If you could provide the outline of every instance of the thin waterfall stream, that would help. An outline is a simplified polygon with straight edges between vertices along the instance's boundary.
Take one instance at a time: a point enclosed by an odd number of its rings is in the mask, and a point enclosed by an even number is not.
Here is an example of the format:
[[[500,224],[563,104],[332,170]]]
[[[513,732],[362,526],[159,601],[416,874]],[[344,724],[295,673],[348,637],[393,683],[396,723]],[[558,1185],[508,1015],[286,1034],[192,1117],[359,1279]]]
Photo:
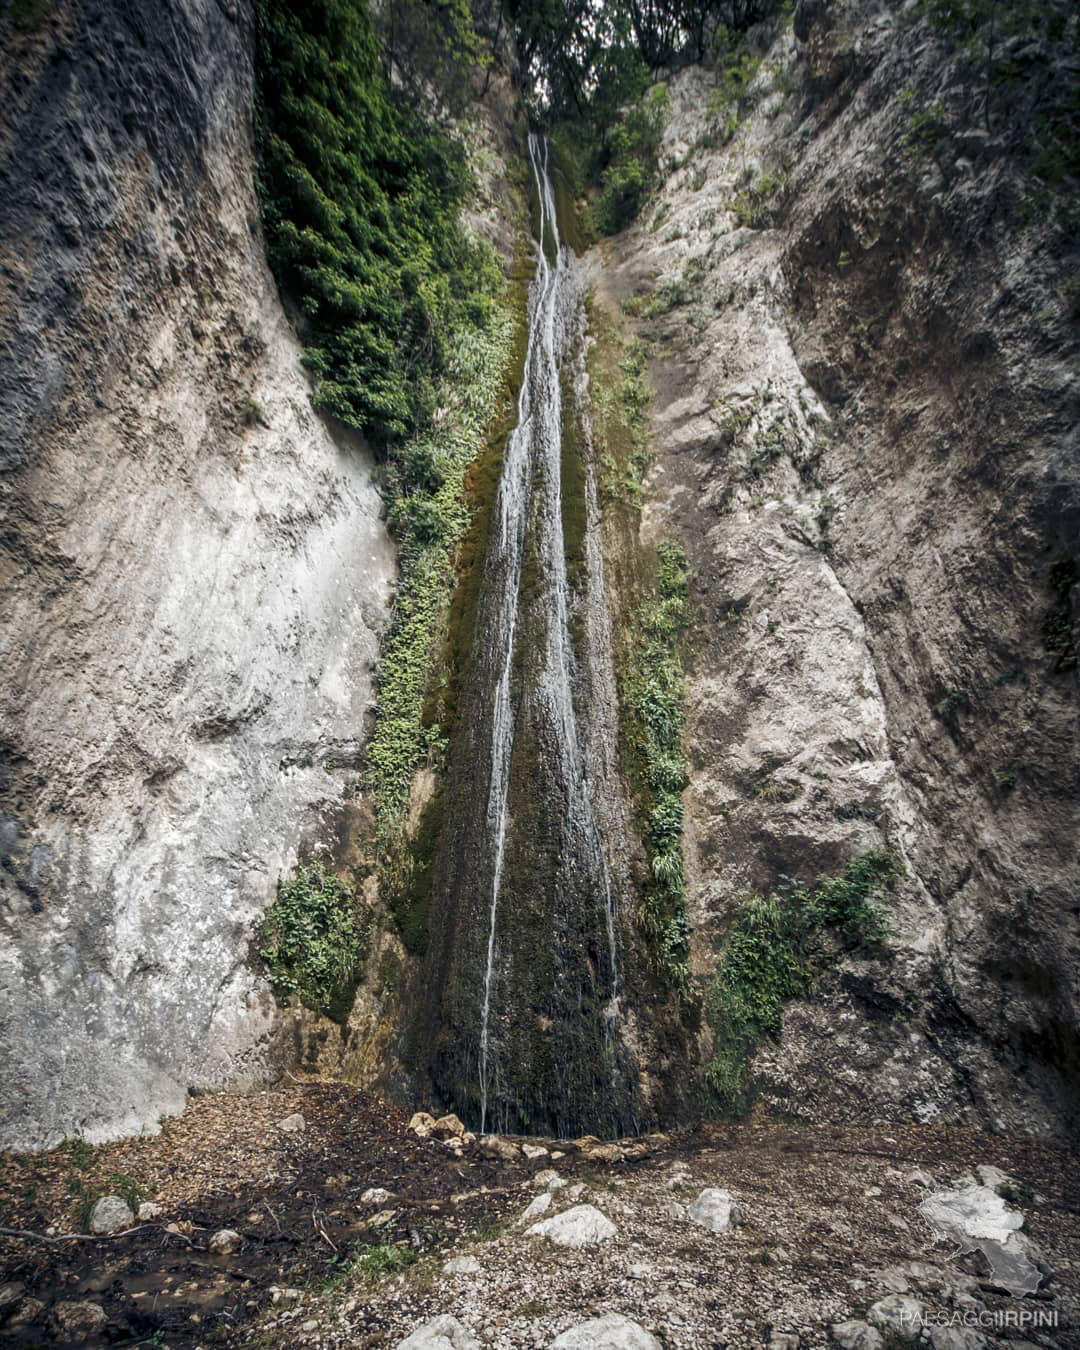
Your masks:
[[[612,741],[613,678],[596,678],[601,655],[610,656],[600,557],[595,537],[585,545],[586,577],[570,581],[564,521],[564,418],[582,397],[574,361],[584,336],[585,267],[561,237],[549,143],[532,133],[527,146],[536,199],[535,274],[530,288],[527,341],[517,423],[507,442],[491,515],[460,741],[454,748],[459,775],[451,791],[442,866],[435,884],[439,938],[431,963],[433,1074],[445,1095],[484,1128],[624,1129],[633,1119],[633,1073],[620,1046],[618,886],[613,878],[599,798],[608,790],[611,756],[597,751],[597,741]],[[597,523],[595,487],[589,475],[579,509],[594,534]]]

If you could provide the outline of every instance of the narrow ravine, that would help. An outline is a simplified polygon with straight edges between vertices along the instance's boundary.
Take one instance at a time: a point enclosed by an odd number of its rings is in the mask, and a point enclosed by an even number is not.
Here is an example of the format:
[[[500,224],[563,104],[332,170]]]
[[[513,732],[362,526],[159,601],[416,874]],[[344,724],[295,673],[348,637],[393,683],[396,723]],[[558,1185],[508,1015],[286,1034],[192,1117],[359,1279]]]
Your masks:
[[[437,1086],[481,1128],[553,1128],[616,1132],[631,1124],[629,1075],[621,1067],[617,1032],[619,963],[617,900],[588,766],[590,683],[574,640],[563,519],[563,382],[580,329],[585,285],[584,267],[561,237],[548,141],[532,134],[527,151],[536,197],[534,252],[536,268],[530,294],[528,339],[516,428],[509,438],[495,502],[474,636],[457,780],[451,790],[442,870],[436,881],[436,937],[431,986],[443,1002],[434,1012]],[[590,643],[596,626],[584,627]]]

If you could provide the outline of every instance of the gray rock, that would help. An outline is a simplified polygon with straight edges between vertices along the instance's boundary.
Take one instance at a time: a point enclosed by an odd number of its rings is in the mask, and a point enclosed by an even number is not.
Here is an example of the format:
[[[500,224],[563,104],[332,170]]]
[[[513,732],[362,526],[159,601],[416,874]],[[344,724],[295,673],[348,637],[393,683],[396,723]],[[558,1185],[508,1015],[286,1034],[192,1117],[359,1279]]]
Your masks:
[[[958,1326],[935,1327],[929,1327],[929,1341],[934,1350],[982,1350],[988,1343],[985,1337],[973,1328]]]
[[[101,1334],[109,1319],[101,1306],[89,1301],[66,1301],[55,1304],[49,1315],[48,1322],[51,1333],[58,1340],[72,1342],[88,1341]]]
[[[716,1233],[722,1233],[743,1222],[742,1212],[728,1191],[718,1188],[705,1188],[688,1207],[687,1215],[696,1223]]]
[[[544,1191],[535,1197],[528,1206],[521,1216],[521,1222],[529,1222],[536,1219],[550,1208],[552,1201],[552,1192]]]
[[[868,1321],[900,1338],[914,1342],[918,1340],[925,1325],[927,1310],[924,1304],[909,1296],[894,1294],[873,1304],[867,1314]]]
[[[443,1273],[449,1275],[473,1275],[481,1273],[481,1263],[473,1256],[463,1255],[448,1260],[443,1266]]]
[[[17,1281],[13,1281],[0,1284],[0,1321],[6,1319],[15,1309],[23,1298],[25,1293],[25,1283]]]
[[[120,1231],[130,1227],[134,1224],[134,1216],[128,1204],[119,1196],[109,1195],[100,1198],[93,1206],[89,1224],[90,1232],[94,1234],[108,1234]]]
[[[394,1199],[394,1193],[382,1187],[372,1187],[364,1191],[359,1198],[361,1205],[383,1205]]]
[[[137,1214],[137,1218],[139,1222],[147,1222],[162,1217],[165,1212],[164,1206],[156,1202],[151,1201],[141,1202],[138,1207]]]
[[[544,1238],[560,1246],[571,1248],[578,1248],[597,1245],[615,1236],[616,1227],[593,1205],[583,1204],[533,1225],[526,1230],[527,1236]]]
[[[464,1124],[457,1115],[451,1113],[438,1118],[433,1124],[433,1133],[438,1137],[445,1140],[452,1139],[460,1141],[466,1132]]]
[[[522,1156],[519,1146],[511,1141],[495,1135],[484,1135],[478,1140],[480,1150],[488,1156],[500,1159],[505,1162],[511,1162],[520,1161]]]
[[[522,1152],[527,1160],[537,1160],[541,1158],[547,1158],[549,1155],[549,1150],[541,1145],[522,1144]]]
[[[210,1238],[208,1244],[208,1250],[215,1255],[232,1255],[239,1247],[242,1241],[240,1234],[233,1230],[222,1229],[215,1232]]]
[[[661,1350],[661,1342],[637,1323],[619,1314],[609,1314],[577,1325],[558,1335],[550,1344],[550,1350]]]
[[[770,1334],[768,1344],[776,1350],[799,1350],[801,1342],[800,1336],[796,1333],[773,1330]]]
[[[482,1350],[481,1344],[456,1317],[444,1314],[432,1319],[415,1330],[407,1337],[398,1343],[396,1350]]]
[[[430,1137],[434,1131],[436,1122],[434,1117],[427,1111],[418,1111],[411,1117],[407,1127],[407,1131],[422,1139]]]
[[[300,1134],[304,1132],[306,1128],[306,1122],[304,1116],[300,1113],[294,1113],[280,1121],[277,1127],[279,1131],[288,1134]]]
[[[881,1350],[884,1344],[883,1338],[879,1330],[864,1321],[854,1319],[839,1324],[833,1325],[831,1331],[833,1341],[844,1350]]]

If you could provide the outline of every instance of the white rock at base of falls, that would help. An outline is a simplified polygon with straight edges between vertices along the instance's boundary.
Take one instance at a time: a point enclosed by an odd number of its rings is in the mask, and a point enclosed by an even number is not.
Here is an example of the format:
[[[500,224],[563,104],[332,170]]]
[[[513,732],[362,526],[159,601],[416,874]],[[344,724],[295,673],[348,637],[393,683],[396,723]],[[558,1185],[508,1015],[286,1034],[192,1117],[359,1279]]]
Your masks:
[[[558,1245],[570,1248],[578,1248],[597,1245],[612,1238],[616,1232],[615,1226],[593,1205],[585,1204],[574,1207],[548,1219],[535,1224],[526,1230],[526,1236],[546,1238]]]
[[[717,1188],[705,1188],[700,1194],[697,1199],[690,1204],[687,1210],[688,1216],[696,1223],[716,1233],[722,1233],[743,1222],[743,1215],[730,1193],[725,1190]]]
[[[443,1314],[422,1325],[397,1344],[396,1350],[481,1350],[481,1344],[458,1319],[448,1314]]]
[[[550,1350],[661,1350],[661,1342],[637,1323],[617,1314],[608,1314],[573,1327],[562,1333],[551,1342]]]

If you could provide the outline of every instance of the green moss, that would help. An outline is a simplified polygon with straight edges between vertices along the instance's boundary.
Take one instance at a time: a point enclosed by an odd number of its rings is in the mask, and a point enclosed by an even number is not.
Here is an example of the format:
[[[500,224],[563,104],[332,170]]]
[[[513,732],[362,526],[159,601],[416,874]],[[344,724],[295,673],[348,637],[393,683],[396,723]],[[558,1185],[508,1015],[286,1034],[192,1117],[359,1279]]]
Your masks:
[[[878,942],[886,936],[886,923],[874,895],[899,873],[897,859],[886,850],[873,850],[853,859],[840,877],[820,878],[813,887],[791,887],[778,895],[752,897],[741,906],[727,935],[718,966],[706,995],[705,1015],[713,1036],[713,1054],[705,1074],[715,1107],[721,1114],[740,1114],[748,1108],[750,1092],[748,1062],[762,1038],[778,1036],[785,1002],[807,994],[838,943],[849,947]],[[835,940],[831,949],[824,940],[827,934]]]
[[[267,966],[270,984],[278,995],[296,994],[308,1005],[339,1021],[347,1015],[355,988],[361,976],[370,933],[370,919],[351,887],[315,866],[300,865],[292,877],[279,881],[275,900],[265,916],[260,935],[260,954]]]

